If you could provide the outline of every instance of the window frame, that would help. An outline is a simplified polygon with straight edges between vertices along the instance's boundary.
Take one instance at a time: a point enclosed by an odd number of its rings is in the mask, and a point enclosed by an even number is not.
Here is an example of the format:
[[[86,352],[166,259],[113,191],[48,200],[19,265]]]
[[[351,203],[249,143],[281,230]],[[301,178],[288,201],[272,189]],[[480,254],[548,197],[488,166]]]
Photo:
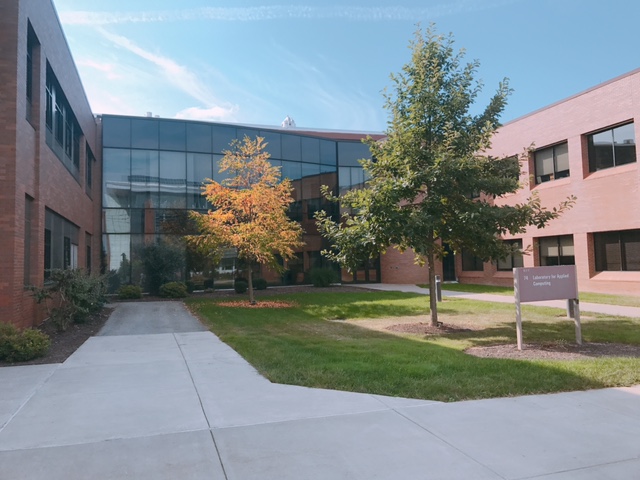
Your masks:
[[[519,244],[519,252],[515,252],[510,254],[503,258],[496,261],[496,265],[497,271],[510,272],[515,268],[519,268],[523,267],[523,239],[512,239],[510,240],[503,240],[504,243],[508,243],[512,245],[512,249],[514,244]],[[509,259],[510,267],[501,267],[500,263],[505,261]]]
[[[568,156],[569,156],[568,142],[566,140],[549,146],[535,150],[533,153],[533,160],[535,184],[538,185],[563,178],[567,178],[570,177],[570,168],[563,170],[558,170],[558,154],[557,149],[562,146],[566,147],[567,162],[569,162]],[[553,166],[553,173],[543,175],[539,175],[538,159],[538,155],[551,150]]]
[[[586,135],[587,147],[587,151],[589,172],[592,173],[603,170],[637,162],[635,131],[634,120],[618,124],[590,133]],[[616,162],[616,151],[615,130],[629,125],[633,126],[634,137],[633,140],[633,148],[634,152],[632,161],[620,163]],[[594,136],[603,134],[607,132],[611,132],[611,165],[607,166],[599,167],[597,163],[596,150],[593,140]]]

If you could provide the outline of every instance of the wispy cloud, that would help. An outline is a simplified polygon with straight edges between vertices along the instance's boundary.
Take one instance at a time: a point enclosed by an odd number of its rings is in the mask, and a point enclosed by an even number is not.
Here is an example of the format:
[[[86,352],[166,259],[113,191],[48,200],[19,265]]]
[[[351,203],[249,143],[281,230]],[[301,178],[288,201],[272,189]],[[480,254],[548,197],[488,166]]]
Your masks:
[[[203,112],[208,112],[209,118],[215,118],[219,120],[234,120],[238,107],[218,100],[211,88],[200,79],[197,74],[172,59],[149,51],[139,46],[125,36],[114,34],[101,27],[96,30],[106,39],[158,68],[167,82],[184,93],[201,103],[205,107],[196,107],[184,110],[182,115],[196,115],[198,111]]]
[[[395,6],[394,7],[316,6],[287,5],[243,7],[210,7],[194,9],[129,12],[68,11],[59,13],[63,24],[93,26],[129,23],[151,23],[202,20],[236,22],[245,22],[287,19],[341,19],[355,21],[411,21],[428,20],[440,17],[463,13],[467,13],[496,8],[515,3],[520,0],[496,0],[480,2],[476,0],[460,0],[453,2],[444,2],[438,5],[423,8]]]

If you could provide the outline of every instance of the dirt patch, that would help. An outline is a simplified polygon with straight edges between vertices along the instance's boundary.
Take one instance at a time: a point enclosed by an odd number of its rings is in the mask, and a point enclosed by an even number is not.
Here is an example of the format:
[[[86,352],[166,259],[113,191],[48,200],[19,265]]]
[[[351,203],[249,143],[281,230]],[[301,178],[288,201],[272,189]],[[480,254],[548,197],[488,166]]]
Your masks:
[[[105,308],[99,313],[89,318],[86,322],[79,324],[72,324],[68,329],[63,332],[58,332],[55,326],[51,323],[46,321],[37,328],[47,334],[51,340],[51,345],[48,352],[45,356],[31,360],[27,362],[16,362],[12,363],[0,361],[0,367],[7,366],[34,365],[58,363],[62,363],[72,354],[89,338],[97,334],[112,313],[113,308]]]
[[[433,326],[429,323],[405,323],[395,324],[384,328],[389,331],[395,332],[416,334],[423,335],[441,335],[446,334],[468,332],[472,331],[471,329],[449,324],[440,323],[439,327]]]
[[[562,342],[551,342],[540,344],[523,344],[523,350],[518,350],[515,344],[474,347],[468,349],[464,352],[477,357],[490,358],[501,358],[531,360],[539,359],[560,360],[574,360],[605,357],[640,357],[640,346],[614,343],[586,343],[580,345]]]
[[[236,308],[270,308],[274,309],[291,308],[297,306],[297,304],[293,302],[280,301],[276,301],[262,300],[253,304],[248,301],[250,300],[241,300],[239,301],[225,301],[216,303],[218,306]]]

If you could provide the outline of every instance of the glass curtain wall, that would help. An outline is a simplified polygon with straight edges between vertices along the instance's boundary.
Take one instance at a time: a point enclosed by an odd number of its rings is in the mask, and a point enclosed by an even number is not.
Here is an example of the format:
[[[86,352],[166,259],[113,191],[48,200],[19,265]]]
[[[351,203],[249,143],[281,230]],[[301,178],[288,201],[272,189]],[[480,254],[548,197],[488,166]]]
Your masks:
[[[364,175],[357,159],[370,157],[368,147],[356,141],[339,141],[286,132],[228,125],[150,118],[103,116],[103,269],[111,274],[113,290],[120,284],[133,283],[147,289],[153,256],[160,248],[168,264],[155,267],[166,269],[166,280],[189,281],[197,288],[231,286],[234,276],[242,275],[233,251],[227,252],[219,265],[211,265],[204,257],[189,250],[183,238],[185,234],[196,233],[188,215],[190,209],[205,213],[210,206],[201,194],[203,182],[210,178],[220,182],[219,162],[233,139],[264,137],[274,165],[281,167],[282,176],[292,180],[295,201],[290,208],[290,217],[300,222],[304,229],[305,245],[284,275],[262,270],[259,274],[271,284],[288,283],[302,283],[309,268],[328,266],[320,251],[327,246],[317,231],[314,219],[315,212],[324,208],[337,217],[339,213],[334,204],[327,202],[321,195],[321,185],[327,185],[335,193],[348,188],[357,188],[364,183]],[[379,271],[370,274],[367,267],[367,279],[378,281]]]

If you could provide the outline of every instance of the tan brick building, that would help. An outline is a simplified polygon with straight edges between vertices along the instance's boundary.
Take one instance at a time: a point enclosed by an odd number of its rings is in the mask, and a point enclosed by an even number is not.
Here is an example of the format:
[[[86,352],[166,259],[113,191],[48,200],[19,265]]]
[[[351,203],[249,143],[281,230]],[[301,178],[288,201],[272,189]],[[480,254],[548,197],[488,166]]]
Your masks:
[[[45,268],[82,267],[99,267],[100,247],[100,147],[97,143],[97,125],[86,98],[81,82],[53,7],[49,0],[7,0],[0,3],[0,299],[0,321],[28,327],[42,319],[42,312],[34,303],[26,285],[43,284]]]

